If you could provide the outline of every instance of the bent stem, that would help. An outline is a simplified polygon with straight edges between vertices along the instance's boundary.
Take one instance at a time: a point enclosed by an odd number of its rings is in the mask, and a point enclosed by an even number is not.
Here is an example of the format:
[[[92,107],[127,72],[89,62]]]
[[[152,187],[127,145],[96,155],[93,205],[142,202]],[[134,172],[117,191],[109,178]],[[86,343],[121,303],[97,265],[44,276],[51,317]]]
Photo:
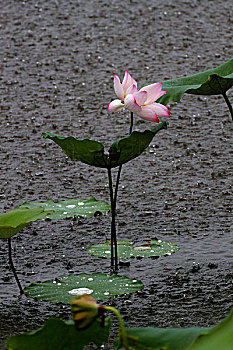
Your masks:
[[[128,344],[126,329],[125,330],[124,322],[121,315],[119,311],[113,307],[108,306],[104,306],[104,309],[113,312],[117,316],[120,327],[119,335],[123,345],[124,349],[127,350],[129,349]]]
[[[231,104],[226,94],[226,92],[223,92],[222,94],[227,105],[229,109],[231,115],[230,120],[233,121],[233,109]]]
[[[23,289],[21,285],[15,269],[12,258],[12,255],[11,251],[12,253],[11,242],[11,238],[8,238],[8,247],[9,261],[10,265],[16,281],[19,289],[20,290],[20,294],[24,294]]]
[[[115,187],[115,191],[113,195],[113,186],[112,179],[111,168],[108,168],[109,189],[110,190],[111,210],[112,214],[111,231],[111,268],[112,266],[116,272],[118,269],[118,256],[117,247],[116,226],[116,219],[115,221],[116,215],[116,207],[118,190],[119,186],[120,178],[122,167],[122,165],[120,165],[118,170],[116,182]],[[130,121],[129,136],[132,132],[133,126],[133,112],[132,111],[130,117]]]

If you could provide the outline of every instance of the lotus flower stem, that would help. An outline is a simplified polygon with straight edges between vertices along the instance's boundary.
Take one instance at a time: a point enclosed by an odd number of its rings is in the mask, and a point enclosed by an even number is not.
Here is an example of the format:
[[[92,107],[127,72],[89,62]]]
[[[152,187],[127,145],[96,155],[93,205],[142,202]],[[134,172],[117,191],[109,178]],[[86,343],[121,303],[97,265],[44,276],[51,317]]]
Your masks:
[[[115,191],[114,198],[115,203],[116,205],[117,198],[117,194],[119,185],[120,177],[122,168],[122,164],[121,166],[120,164],[117,176]],[[132,111],[130,117],[130,121],[129,136],[132,132],[133,126],[133,112]]]
[[[113,188],[112,177],[111,168],[108,168],[108,172],[109,188],[110,192],[111,208],[112,217],[111,226],[111,267],[114,267],[114,270],[117,271],[118,269],[118,264],[117,247],[116,228],[116,224],[115,220],[116,214],[116,203],[113,192]],[[115,258],[114,255],[114,247],[112,246],[115,246]]]
[[[18,277],[13,263],[11,251],[12,251],[11,244],[11,238],[8,238],[8,245],[9,261],[10,265],[14,275],[16,281],[19,289],[20,290],[20,294],[24,294],[23,289],[21,285]]]
[[[229,120],[233,121],[233,109],[231,104],[226,94],[226,92],[223,92],[222,94],[227,105],[229,109],[231,115],[231,119]]]
[[[113,307],[107,306],[103,306],[104,310],[107,310],[113,312],[117,317],[119,322],[120,328],[119,336],[120,336],[124,350],[128,350],[129,349],[128,345],[127,334],[124,324],[124,322],[121,315],[119,311]]]
[[[108,169],[109,189],[110,189],[111,209],[112,213],[111,232],[111,266],[115,268],[114,269],[116,272],[118,269],[118,260],[117,247],[116,226],[115,217],[116,219],[116,207],[118,190],[119,186],[120,178],[122,167],[122,165],[120,165],[118,170],[114,195],[113,192],[113,188],[112,179],[111,168]],[[130,121],[129,136],[132,132],[133,126],[133,112],[132,111],[130,117]],[[115,247],[115,258],[113,258],[114,250]],[[113,249],[113,245],[115,246]]]
[[[129,136],[132,132],[133,126],[133,120],[134,122],[133,116],[133,112],[131,112],[130,119],[130,123]]]

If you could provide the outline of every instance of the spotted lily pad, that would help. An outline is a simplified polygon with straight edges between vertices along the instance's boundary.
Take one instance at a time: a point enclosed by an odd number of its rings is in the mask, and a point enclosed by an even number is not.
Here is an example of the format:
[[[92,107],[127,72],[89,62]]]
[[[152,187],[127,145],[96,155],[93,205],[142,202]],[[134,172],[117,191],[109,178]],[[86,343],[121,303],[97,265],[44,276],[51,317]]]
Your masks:
[[[156,240],[152,240],[140,245],[136,244],[131,241],[118,241],[118,258],[123,259],[127,259],[133,257],[148,257],[170,255],[176,252],[179,248],[178,246],[172,243],[167,241]],[[91,246],[88,250],[88,254],[94,255],[98,257],[111,258],[110,243],[108,239],[104,244],[100,244]]]
[[[101,300],[110,298],[116,295],[120,295],[129,293],[133,293],[143,289],[143,285],[141,281],[134,279],[130,279],[125,276],[118,276],[115,274],[110,276],[105,274],[96,273],[92,274],[87,274],[83,273],[78,275],[69,275],[55,280],[51,280],[40,283],[35,283],[24,289],[25,294],[38,300],[45,300],[57,303],[57,302],[70,303],[71,299],[78,295],[89,294],[96,300]]]
[[[44,202],[38,202],[30,203],[26,202],[18,208],[34,208],[43,207],[46,211],[52,210],[53,212],[46,217],[54,220],[72,217],[77,216],[88,217],[92,217],[97,213],[101,213],[105,214],[111,210],[111,206],[107,202],[101,201],[97,201],[94,197],[90,197],[90,198],[86,200],[81,198],[79,199],[70,199],[63,201],[59,201],[55,202],[51,200]]]
[[[36,207],[38,208],[29,208],[31,209],[25,208],[19,208],[13,209],[9,211],[6,213],[2,213],[0,216],[0,238],[7,239],[13,236],[23,229],[25,227],[31,223],[39,219],[45,219],[48,214],[50,214],[49,209],[48,211],[43,208],[44,207],[38,206]]]

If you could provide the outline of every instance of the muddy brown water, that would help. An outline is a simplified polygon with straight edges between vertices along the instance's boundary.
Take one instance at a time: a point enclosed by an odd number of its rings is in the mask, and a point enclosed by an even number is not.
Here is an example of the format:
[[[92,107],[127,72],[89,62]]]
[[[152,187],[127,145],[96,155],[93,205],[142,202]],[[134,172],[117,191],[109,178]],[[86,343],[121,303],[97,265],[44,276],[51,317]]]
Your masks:
[[[126,68],[142,84],[195,73],[223,63],[233,57],[231,1],[134,1],[54,0],[24,1],[2,0],[0,4],[1,67],[0,84],[1,127],[0,132],[0,208],[2,212],[26,201],[58,200],[93,196],[100,200],[109,201],[106,171],[70,161],[52,141],[42,139],[41,132],[48,132],[98,140],[108,145],[128,132],[129,117],[126,113],[108,114],[106,106],[114,97],[113,76],[115,72],[122,78]],[[170,103],[171,116],[168,129],[159,133],[145,152],[138,158],[123,166],[117,212],[118,238],[140,241],[155,237],[175,242],[181,249],[174,255],[157,259],[132,259],[129,267],[122,267],[118,274],[143,280],[144,288],[142,292],[113,298],[107,302],[121,311],[128,326],[184,327],[213,325],[226,316],[232,306],[232,216],[233,150],[232,145],[233,125],[228,119],[229,113],[221,95],[209,97],[185,95],[179,104]],[[87,219],[70,219],[53,222],[37,222],[13,238],[13,257],[23,286],[72,273],[87,272],[109,272],[109,261],[89,256],[85,250],[91,245],[105,241],[110,231],[110,215]],[[69,306],[36,301],[19,295],[17,287],[9,267],[6,242],[2,240],[0,251],[0,340],[0,348],[4,349],[4,340],[15,333],[37,329],[50,315],[69,319]],[[135,130],[144,130],[154,125],[135,117]],[[228,97],[233,101],[232,89]]]

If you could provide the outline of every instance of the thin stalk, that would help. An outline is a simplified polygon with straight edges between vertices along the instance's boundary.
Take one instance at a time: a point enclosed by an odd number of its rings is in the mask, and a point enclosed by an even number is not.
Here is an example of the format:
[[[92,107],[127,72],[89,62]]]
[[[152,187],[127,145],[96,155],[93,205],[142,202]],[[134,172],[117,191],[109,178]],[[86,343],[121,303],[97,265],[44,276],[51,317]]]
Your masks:
[[[120,327],[120,333],[119,335],[122,341],[123,346],[125,350],[129,350],[127,336],[126,330],[124,324],[124,322],[119,311],[113,307],[108,306],[104,306],[104,309],[110,311],[112,311],[117,316]]]
[[[130,123],[129,136],[132,132],[133,126],[133,112],[131,112],[130,119]]]
[[[120,165],[118,170],[115,188],[114,194],[113,191],[113,186],[112,179],[111,168],[108,168],[109,189],[110,190],[111,210],[112,214],[111,231],[111,267],[114,267],[115,272],[116,271],[118,270],[118,256],[117,247],[116,226],[116,207],[118,190],[119,186],[120,178],[122,167],[122,165]],[[132,132],[133,126],[133,112],[132,111],[130,117],[130,121],[129,136]],[[113,256],[113,252],[114,254],[115,252],[114,257]]]
[[[115,206],[116,206],[117,198],[118,190],[120,179],[121,172],[122,168],[122,165],[120,165],[118,170],[116,182],[114,197]]]
[[[116,182],[115,190],[114,199],[115,205],[116,207],[117,197],[118,189],[119,185],[121,172],[122,168],[122,165],[120,165],[118,171]],[[133,126],[133,112],[132,111],[130,117],[130,121],[129,136],[132,132]]]
[[[23,289],[21,285],[15,269],[12,258],[12,253],[11,242],[11,238],[8,238],[8,248],[9,262],[13,273],[19,289],[20,290],[20,294],[24,294]]]
[[[112,177],[111,168],[108,168],[108,172],[109,188],[110,193],[111,209],[112,216],[111,227],[111,267],[116,267],[113,269],[117,270],[118,268],[117,250],[116,233],[116,225],[115,221],[116,213],[116,207],[114,199],[113,188]],[[115,259],[114,256],[114,251],[113,244],[115,247]]]
[[[229,109],[231,116],[231,121],[233,121],[233,109],[231,104],[226,94],[226,92],[223,92],[222,94],[227,105]]]

